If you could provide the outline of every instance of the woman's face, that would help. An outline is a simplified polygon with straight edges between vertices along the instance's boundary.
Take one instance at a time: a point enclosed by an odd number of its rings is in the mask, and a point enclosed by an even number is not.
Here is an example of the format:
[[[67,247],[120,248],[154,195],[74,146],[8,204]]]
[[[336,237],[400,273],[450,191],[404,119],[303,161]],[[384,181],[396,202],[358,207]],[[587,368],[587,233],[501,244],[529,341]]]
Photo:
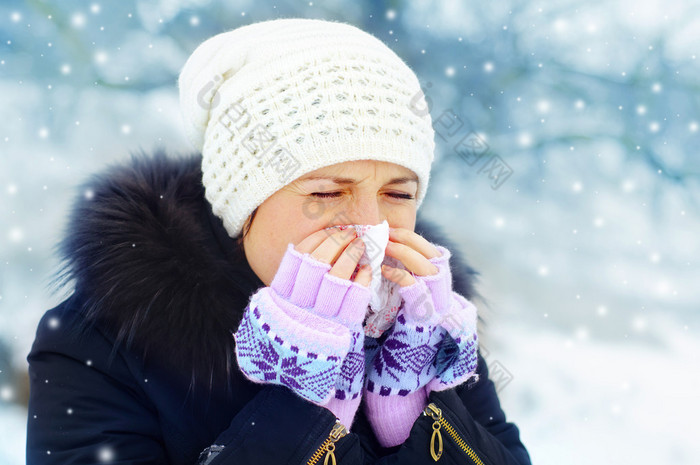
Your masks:
[[[266,286],[270,285],[289,243],[297,244],[313,232],[335,225],[354,224],[376,225],[386,219],[390,227],[406,228],[413,231],[415,226],[418,179],[412,170],[389,162],[370,160],[359,160],[345,162],[321,168],[304,175],[277,191],[259,206],[249,230],[243,242],[245,254],[252,269]]]

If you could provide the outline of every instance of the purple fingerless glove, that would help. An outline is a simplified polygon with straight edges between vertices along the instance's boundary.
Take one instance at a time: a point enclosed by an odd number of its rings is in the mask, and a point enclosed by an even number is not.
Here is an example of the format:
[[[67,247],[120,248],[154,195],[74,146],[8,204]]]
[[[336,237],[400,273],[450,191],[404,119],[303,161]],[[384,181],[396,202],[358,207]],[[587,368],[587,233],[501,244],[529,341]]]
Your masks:
[[[349,428],[360,401],[364,368],[364,336],[362,324],[370,298],[370,289],[357,283],[330,275],[331,265],[316,260],[308,253],[302,254],[290,243],[270,286],[259,289],[253,296],[234,335],[238,365],[245,376],[253,382],[285,385],[305,399],[328,408]]]
[[[439,268],[438,274],[430,276],[416,277],[426,283],[431,292],[439,317],[439,325],[448,332],[443,338],[436,362],[436,375],[426,386],[427,394],[434,390],[440,391],[455,387],[472,378],[479,379],[476,373],[478,356],[477,313],[477,307],[466,298],[452,290],[452,279],[449,263],[451,253],[444,247],[436,245],[442,256],[429,260]],[[445,277],[440,276],[444,271]]]
[[[427,396],[431,390],[441,390],[456,386],[475,374],[477,353],[476,324],[476,309],[468,300],[452,291],[452,278],[449,266],[450,252],[442,246],[436,245],[442,256],[428,260],[438,268],[438,274],[426,276],[415,276],[416,283],[399,289],[404,302],[397,316],[396,323],[380,346],[372,338],[367,338],[366,353],[368,357],[364,397],[366,413],[380,444],[385,447],[390,447],[404,442],[414,422],[427,403]]]

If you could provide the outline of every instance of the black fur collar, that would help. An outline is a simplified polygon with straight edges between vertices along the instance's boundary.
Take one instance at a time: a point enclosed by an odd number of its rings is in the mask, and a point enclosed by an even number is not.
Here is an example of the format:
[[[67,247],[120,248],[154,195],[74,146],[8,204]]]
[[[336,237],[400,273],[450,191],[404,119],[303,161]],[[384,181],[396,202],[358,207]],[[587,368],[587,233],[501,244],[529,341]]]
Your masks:
[[[72,282],[76,309],[83,315],[84,329],[96,323],[116,341],[113,356],[121,342],[145,359],[153,357],[166,364],[172,363],[190,378],[190,387],[201,385],[209,389],[224,376],[227,383],[236,367],[231,332],[235,330],[250,296],[263,284],[251,269],[234,239],[230,237],[204,197],[204,188],[201,182],[201,153],[175,158],[167,156],[162,148],[151,154],[132,154],[130,161],[117,163],[92,176],[81,185],[61,241],[57,245],[61,266],[51,282],[54,292]],[[419,214],[415,231],[432,242],[444,245],[453,253],[451,263],[455,290],[469,299],[477,297],[474,285],[477,272],[467,265],[456,248],[434,225],[422,220]]]

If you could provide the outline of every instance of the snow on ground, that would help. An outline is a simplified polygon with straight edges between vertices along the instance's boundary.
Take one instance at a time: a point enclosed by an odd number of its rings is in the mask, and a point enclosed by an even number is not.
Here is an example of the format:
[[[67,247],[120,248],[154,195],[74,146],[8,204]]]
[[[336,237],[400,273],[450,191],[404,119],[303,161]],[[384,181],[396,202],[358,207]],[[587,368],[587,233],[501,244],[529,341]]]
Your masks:
[[[659,348],[640,343],[577,340],[552,331],[546,331],[520,322],[516,324],[503,323],[492,329],[499,341],[498,360],[512,372],[513,379],[498,393],[509,420],[519,425],[523,442],[527,445],[534,463],[541,465],[608,463],[625,464],[650,464],[654,463],[697,464],[700,457],[700,444],[694,439],[700,414],[700,395],[697,390],[700,380],[700,373],[697,369],[700,350],[700,336],[662,313],[648,316],[663,344]]]

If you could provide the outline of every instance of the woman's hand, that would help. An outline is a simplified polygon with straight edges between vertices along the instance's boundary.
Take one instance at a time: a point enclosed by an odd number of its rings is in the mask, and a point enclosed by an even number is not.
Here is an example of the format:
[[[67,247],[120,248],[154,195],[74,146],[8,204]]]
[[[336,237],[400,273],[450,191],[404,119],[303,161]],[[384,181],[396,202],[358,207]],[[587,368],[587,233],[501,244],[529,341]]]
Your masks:
[[[362,326],[370,296],[371,269],[367,266],[360,267],[358,263],[364,252],[364,242],[358,238],[354,228],[329,228],[312,233],[296,245],[289,244],[269,289],[275,303],[292,318],[287,325],[290,336],[295,341],[291,349],[301,356],[300,347],[309,350],[320,338],[306,332],[307,327],[318,328],[323,325],[315,318],[320,317],[332,323],[342,325],[349,339],[343,343],[344,337],[336,337],[320,344],[310,352],[315,356],[311,359],[317,366],[319,352],[328,352],[329,348],[335,347],[335,353],[326,359],[335,359],[332,376],[322,367],[309,373],[313,382],[308,382],[306,387],[296,379],[287,384],[301,386],[295,390],[307,398],[325,406],[349,429],[361,400],[364,370],[364,332]],[[322,388],[313,388],[322,394],[314,397],[308,394],[314,382],[322,378],[326,380]],[[307,372],[306,364],[310,361],[304,361],[299,365],[304,367],[301,371]]]
[[[306,399],[329,408],[348,428],[360,402],[364,369],[364,334],[362,325],[370,299],[370,270],[360,269],[353,282],[352,278],[365,246],[352,229],[340,231],[330,229],[315,232],[296,245],[289,243],[275,275],[269,287],[261,288],[253,295],[235,335],[237,360],[242,373],[255,382],[281,384],[287,386]]]
[[[385,253],[403,264],[406,270],[385,266],[382,275],[400,286],[399,291],[403,301],[394,324],[381,344],[369,338],[365,348],[368,358],[368,367],[364,393],[366,414],[381,445],[387,447],[398,445],[406,439],[415,420],[426,405],[429,392],[453,387],[470,377],[476,371],[476,332],[462,330],[475,326],[476,308],[465,299],[452,291],[452,278],[449,262],[452,253],[445,247],[431,243],[410,230],[398,228],[390,231],[390,241]]]
[[[333,228],[316,231],[307,237],[294,247],[299,253],[309,253],[315,259],[333,266],[328,273],[339,278],[351,280],[354,275],[354,281],[366,287],[371,283],[371,269],[367,266],[358,267],[358,263],[364,251],[365,246],[363,241],[357,237],[355,228],[349,228],[342,230]]]
[[[390,228],[389,241],[385,254],[400,261],[408,271],[384,265],[382,267],[382,274],[389,280],[398,284],[402,287],[410,286],[416,282],[414,275],[425,276],[438,274],[438,267],[428,260],[441,257],[440,251],[431,243],[411,230],[403,228]]]

